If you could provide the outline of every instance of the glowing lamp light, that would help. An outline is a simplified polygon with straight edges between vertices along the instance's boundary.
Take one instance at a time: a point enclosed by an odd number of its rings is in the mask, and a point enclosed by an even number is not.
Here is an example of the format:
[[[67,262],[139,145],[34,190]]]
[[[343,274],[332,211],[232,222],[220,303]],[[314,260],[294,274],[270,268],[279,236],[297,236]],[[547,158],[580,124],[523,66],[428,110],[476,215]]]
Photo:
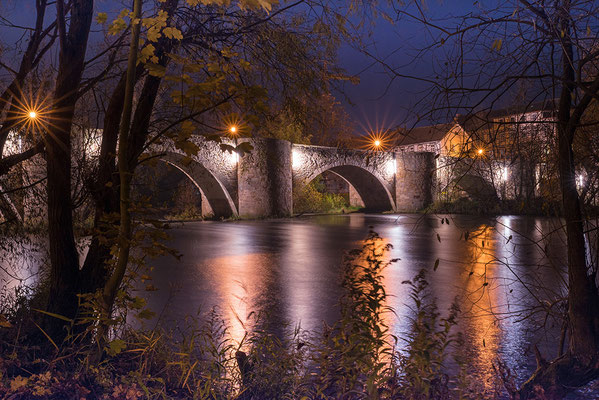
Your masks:
[[[387,173],[390,175],[392,175],[396,173],[397,169],[397,164],[395,159],[388,161],[387,163]]]
[[[300,154],[296,151],[294,149],[292,152],[292,168],[296,169],[302,165],[302,158]]]
[[[580,174],[576,176],[576,183],[577,189],[581,189],[584,185],[584,176]]]
[[[376,147],[380,147],[381,143],[381,141],[379,140],[375,140],[374,142],[374,146]]]
[[[36,111],[32,110],[28,112],[28,117],[31,119],[36,119],[38,115]]]
[[[235,134],[237,131],[237,127],[235,126],[231,126],[229,130],[232,134]]]
[[[501,169],[500,178],[502,182],[506,182],[508,179],[508,168],[506,167],[504,167]]]
[[[477,151],[478,155],[483,155],[484,151],[483,149],[478,149]]]

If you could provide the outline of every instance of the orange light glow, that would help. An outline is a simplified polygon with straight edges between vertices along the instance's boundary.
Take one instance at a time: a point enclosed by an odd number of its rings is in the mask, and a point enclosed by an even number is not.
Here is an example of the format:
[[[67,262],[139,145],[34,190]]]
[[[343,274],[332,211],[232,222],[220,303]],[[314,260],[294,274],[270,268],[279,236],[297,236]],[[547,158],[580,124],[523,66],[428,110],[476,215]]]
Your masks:
[[[54,126],[54,122],[57,120],[55,113],[57,110],[52,108],[52,102],[49,94],[43,90],[28,87],[26,90],[18,88],[12,100],[15,112],[10,114],[8,118],[15,127],[20,130],[26,135],[33,135],[38,136],[50,133],[50,128]]]
[[[228,115],[223,118],[221,128],[223,134],[232,138],[237,137],[244,137],[248,130],[248,128],[246,124],[240,115],[234,113]]]
[[[477,152],[479,155],[483,155],[484,151],[483,149],[478,149]]]
[[[363,149],[371,151],[384,151],[389,150],[392,144],[392,135],[388,132],[373,132],[361,138],[360,141],[363,145],[359,146]]]

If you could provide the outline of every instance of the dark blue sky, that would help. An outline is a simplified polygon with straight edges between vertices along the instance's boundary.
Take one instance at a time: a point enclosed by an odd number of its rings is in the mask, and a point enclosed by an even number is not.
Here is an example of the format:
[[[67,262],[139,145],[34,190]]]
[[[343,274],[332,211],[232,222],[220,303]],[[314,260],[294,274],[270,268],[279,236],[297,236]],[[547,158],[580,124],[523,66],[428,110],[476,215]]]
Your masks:
[[[391,80],[391,75],[381,66],[376,64],[372,59],[344,44],[341,49],[338,58],[339,63],[350,75],[359,74],[361,82],[357,85],[346,84],[343,89],[349,101],[339,94],[335,93],[358,126],[358,131],[390,128],[400,124],[413,123],[414,119],[406,110],[410,110],[425,88],[421,82],[405,78]],[[417,50],[431,41],[431,36],[421,24],[404,18],[393,24],[380,17],[374,21],[370,36],[364,36],[364,41],[369,44],[368,50],[406,75],[421,75],[429,73],[432,69],[433,55],[429,54],[416,60]],[[426,0],[426,18],[442,19],[456,15],[462,15],[476,8],[475,0]],[[30,25],[34,12],[34,0],[1,0],[2,13],[7,12],[16,23]],[[95,0],[96,11],[119,10],[123,1],[115,0]],[[2,32],[4,42],[18,39],[15,33]],[[392,10],[383,6],[382,10],[393,16]]]
[[[422,96],[427,86],[418,80],[406,78],[392,78],[392,74],[371,58],[345,45],[339,53],[339,63],[351,74],[359,73],[361,81],[358,86],[346,85],[344,89],[348,96],[355,105],[345,104],[347,110],[362,128],[375,130],[393,127],[399,124],[413,124],[415,119],[412,114],[414,105]],[[426,28],[423,24],[405,17],[393,24],[379,16],[375,23],[371,36],[366,39],[369,51],[404,75],[423,76],[432,73],[432,65],[434,57],[441,57],[442,49],[419,56],[419,50],[431,43],[436,32]],[[447,22],[456,16],[464,15],[475,10],[478,2],[471,0],[427,0],[424,11],[427,18]],[[382,8],[389,15],[393,15],[389,7]]]

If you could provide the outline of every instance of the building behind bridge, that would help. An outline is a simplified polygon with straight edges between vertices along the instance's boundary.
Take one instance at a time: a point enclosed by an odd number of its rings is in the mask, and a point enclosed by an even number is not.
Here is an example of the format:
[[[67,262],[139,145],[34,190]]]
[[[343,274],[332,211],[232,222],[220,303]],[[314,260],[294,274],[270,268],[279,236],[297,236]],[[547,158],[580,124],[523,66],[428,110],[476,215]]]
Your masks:
[[[553,101],[530,104],[526,106],[514,107],[496,110],[488,110],[466,115],[458,115],[449,123],[403,129],[397,129],[396,138],[396,152],[433,152],[443,157],[485,157],[504,160],[524,156],[522,148],[532,145],[548,154],[554,136],[555,122]]]
[[[464,191],[449,188],[461,179],[461,175],[478,176],[493,186],[498,197],[505,200],[531,201],[540,197],[554,199],[557,193],[557,175],[555,167],[555,102],[551,100],[500,109],[489,109],[467,115],[456,115],[451,122],[447,123],[397,130],[395,151],[399,153],[412,152],[433,152],[437,158],[437,170],[446,176],[438,176],[437,180],[444,183],[445,187],[440,188],[439,192],[450,198],[469,195]],[[578,184],[583,185],[585,171],[580,171]],[[473,186],[482,184],[474,181]]]

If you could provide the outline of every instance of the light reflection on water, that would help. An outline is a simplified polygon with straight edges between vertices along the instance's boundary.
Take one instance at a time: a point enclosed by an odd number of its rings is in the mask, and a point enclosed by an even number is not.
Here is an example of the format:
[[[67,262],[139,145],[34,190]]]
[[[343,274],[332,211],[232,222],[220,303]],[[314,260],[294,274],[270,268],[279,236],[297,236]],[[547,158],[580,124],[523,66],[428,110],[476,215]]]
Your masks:
[[[448,217],[449,224],[441,223],[441,217],[410,215],[351,215],[309,217],[304,219],[220,223],[192,223],[173,229],[171,245],[184,255],[180,263],[166,258],[155,261],[155,285],[164,290],[146,295],[153,309],[163,308],[172,293],[164,320],[182,321],[182,316],[217,306],[230,325],[233,337],[238,340],[251,325],[245,318],[250,311],[264,312],[263,326],[275,332],[300,323],[303,329],[318,331],[323,321],[332,324],[338,316],[336,306],[341,293],[341,260],[344,252],[360,246],[370,226],[394,247],[387,257],[401,259],[385,271],[384,281],[390,297],[388,301],[400,317],[393,319],[391,327],[394,334],[400,336],[409,330],[408,304],[409,287],[400,282],[413,278],[421,268],[427,269],[431,291],[437,299],[439,310],[445,313],[457,297],[462,311],[460,327],[465,336],[472,362],[483,383],[493,375],[492,364],[499,355],[518,373],[523,374],[534,369],[533,343],[549,357],[555,355],[555,343],[560,331],[551,318],[547,320],[547,330],[534,331],[545,315],[539,306],[564,291],[562,270],[565,260],[565,245],[559,232],[550,235],[558,226],[558,220],[509,216],[492,219],[464,216]],[[436,259],[440,260],[437,271],[432,272]],[[543,255],[546,246],[551,258]],[[468,231],[468,242],[463,236]],[[175,293],[168,288],[177,287]]]
[[[331,325],[338,316],[336,305],[341,295],[341,262],[344,251],[361,246],[370,226],[386,241],[394,245],[387,257],[401,259],[385,270],[384,281],[389,297],[388,301],[399,317],[388,320],[395,335],[401,336],[409,330],[408,286],[401,283],[412,278],[423,268],[427,270],[431,291],[437,299],[439,310],[445,313],[457,297],[462,311],[460,327],[465,336],[472,366],[485,386],[492,375],[492,362],[499,356],[522,377],[534,369],[533,343],[549,358],[554,357],[559,328],[551,318],[546,321],[547,330],[535,330],[545,315],[540,306],[564,292],[565,245],[556,220],[540,218],[506,216],[493,219],[464,216],[448,216],[449,224],[441,222],[441,216],[352,214],[281,220],[189,223],[172,229],[170,245],[184,255],[180,262],[168,256],[151,261],[156,292],[142,292],[151,308],[160,315],[160,323],[167,326],[184,325],[185,316],[208,312],[216,306],[228,323],[231,336],[239,342],[253,325],[253,319],[247,317],[251,311],[262,313],[261,327],[278,333],[299,323],[303,329],[314,331],[321,329],[323,320]],[[440,262],[436,272],[432,269],[438,258]]]

